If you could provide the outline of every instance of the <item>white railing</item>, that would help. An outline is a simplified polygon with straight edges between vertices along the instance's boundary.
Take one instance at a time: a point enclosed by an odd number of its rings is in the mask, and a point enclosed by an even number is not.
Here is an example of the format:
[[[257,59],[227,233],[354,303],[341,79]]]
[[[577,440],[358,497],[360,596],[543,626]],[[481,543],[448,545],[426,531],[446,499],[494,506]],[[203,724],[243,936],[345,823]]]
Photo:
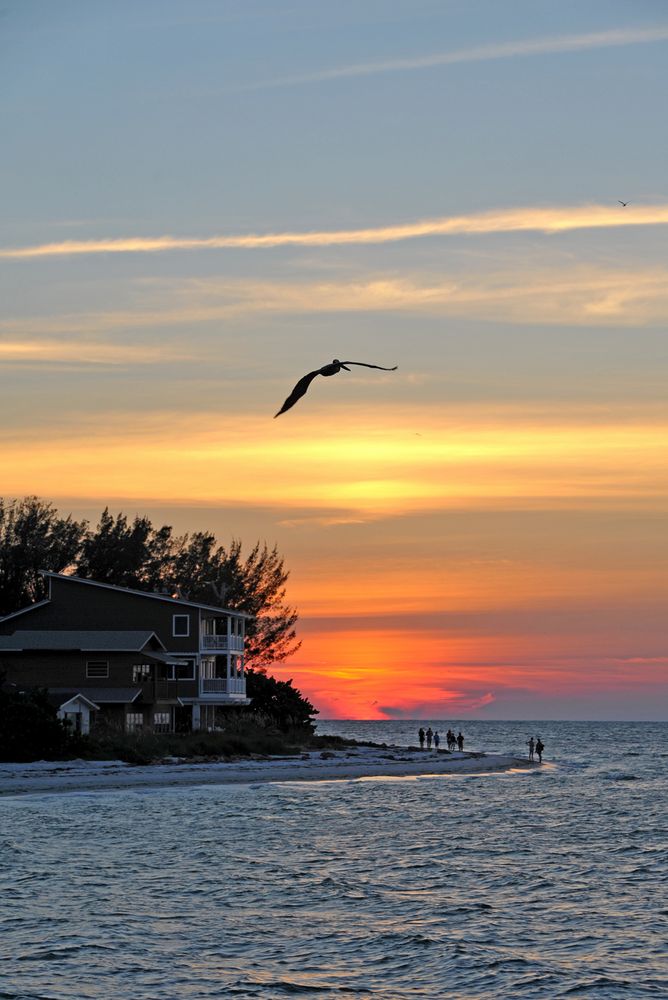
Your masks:
[[[221,649],[226,650],[228,647],[228,639],[226,635],[203,635],[201,639],[201,646],[205,649]]]
[[[201,638],[201,648],[209,650],[213,649],[227,651],[228,649],[239,652],[243,652],[244,646],[244,642],[243,638],[238,636],[216,635],[205,634]]]
[[[245,696],[245,679],[241,678],[202,678],[200,681],[200,695],[217,694],[226,694],[228,695],[237,694]]]
[[[210,694],[227,693],[227,678],[203,678],[200,682],[200,689],[202,694]]]

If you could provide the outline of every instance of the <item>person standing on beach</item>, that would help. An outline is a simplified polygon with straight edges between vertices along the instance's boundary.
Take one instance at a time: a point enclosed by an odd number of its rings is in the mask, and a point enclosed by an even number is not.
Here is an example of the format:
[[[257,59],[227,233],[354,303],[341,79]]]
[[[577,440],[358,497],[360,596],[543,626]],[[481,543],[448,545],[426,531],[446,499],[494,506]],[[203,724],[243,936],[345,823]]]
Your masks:
[[[460,752],[463,751],[464,745],[464,737],[461,731],[462,730],[460,730],[457,737],[457,742],[458,748]]]
[[[527,744],[529,749],[529,760],[532,761],[534,760],[534,751],[535,745],[533,737],[530,738]]]
[[[535,750],[538,756],[539,763],[542,764],[542,753],[544,749],[544,745],[538,736],[535,745]]]
[[[431,727],[428,727],[426,734],[427,748],[431,749],[433,734]]]
[[[420,727],[418,734],[420,745],[420,750],[424,749],[425,733],[424,728]]]
[[[434,745],[434,746],[437,752],[439,750],[440,738],[438,731],[434,731],[433,737]]]

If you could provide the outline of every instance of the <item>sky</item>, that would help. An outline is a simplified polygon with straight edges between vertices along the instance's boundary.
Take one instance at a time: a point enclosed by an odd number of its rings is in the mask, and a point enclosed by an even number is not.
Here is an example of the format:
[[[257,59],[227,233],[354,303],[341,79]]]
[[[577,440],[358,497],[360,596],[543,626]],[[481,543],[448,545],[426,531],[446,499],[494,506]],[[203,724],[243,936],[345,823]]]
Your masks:
[[[290,572],[286,599],[299,610],[300,651],[272,672],[295,683],[328,718],[668,719],[667,568],[668,168],[668,9],[662,0],[336,0],[4,0],[0,14],[0,297],[0,496],[37,495],[95,524],[103,507],[173,525],[176,532],[213,530],[224,545],[233,538],[277,544]],[[272,419],[298,378],[337,357],[399,368],[395,373],[361,368],[316,381],[296,407]]]

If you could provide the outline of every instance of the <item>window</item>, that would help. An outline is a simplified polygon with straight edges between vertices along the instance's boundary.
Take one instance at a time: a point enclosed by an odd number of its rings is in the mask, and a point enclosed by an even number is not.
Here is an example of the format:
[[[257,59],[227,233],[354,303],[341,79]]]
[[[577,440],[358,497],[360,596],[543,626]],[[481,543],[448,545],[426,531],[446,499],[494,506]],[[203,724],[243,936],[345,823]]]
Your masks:
[[[128,712],[126,716],[126,731],[129,733],[139,732],[142,730],[144,721],[142,712]]]
[[[158,712],[154,713],[153,724],[154,731],[158,733],[165,733],[170,731],[170,711],[165,712]]]
[[[173,615],[173,637],[188,637],[190,634],[190,619],[189,615],[182,614]]]
[[[151,680],[152,676],[152,664],[135,664],[132,668],[132,679],[133,683],[140,683]]]
[[[86,677],[91,679],[96,678],[109,678],[109,665],[108,661],[96,660],[86,662]]]

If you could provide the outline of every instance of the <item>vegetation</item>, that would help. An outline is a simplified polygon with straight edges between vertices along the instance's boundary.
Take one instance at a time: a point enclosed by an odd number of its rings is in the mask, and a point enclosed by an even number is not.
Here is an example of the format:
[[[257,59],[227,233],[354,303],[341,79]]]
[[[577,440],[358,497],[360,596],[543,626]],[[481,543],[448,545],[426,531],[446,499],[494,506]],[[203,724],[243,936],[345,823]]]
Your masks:
[[[246,692],[251,701],[249,708],[251,712],[262,717],[282,732],[300,731],[304,734],[312,735],[315,728],[313,716],[319,714],[317,709],[296,689],[292,685],[292,680],[280,681],[262,672],[250,669],[246,674]]]
[[[48,701],[46,692],[35,689],[21,692],[15,685],[4,683],[4,678],[0,675],[0,761],[24,762],[40,759],[59,759],[76,755],[81,748],[79,739],[70,734],[68,727],[57,717],[56,709]]]
[[[250,707],[226,713],[222,720],[222,731],[181,734],[157,734],[150,732],[129,734],[99,725],[89,737],[73,733],[68,725],[57,718],[56,709],[49,701],[45,692],[37,689],[22,691],[0,678],[0,761],[25,762],[43,759],[58,760],[81,758],[93,760],[117,759],[136,764],[147,764],[171,756],[192,760],[296,754],[309,749],[339,748],[348,744],[339,737],[315,737],[312,717],[317,711],[288,681],[281,682],[260,673],[254,673],[250,683],[258,691]]]
[[[103,734],[97,733],[85,739],[84,756],[89,759],[118,759],[135,764],[148,764],[169,757],[195,761],[257,756],[290,755],[300,753],[308,740],[302,732],[286,733],[271,729],[251,720],[246,720],[242,727],[235,727],[219,732],[198,732],[186,734],[156,734],[148,732],[134,734],[112,733]]]
[[[6,501],[0,498],[0,617],[45,597],[44,581],[39,574],[40,569],[61,572],[73,566],[80,552],[85,529],[85,523],[74,521],[71,517],[61,518],[51,504],[30,496],[21,501]]]
[[[53,505],[31,496],[22,500],[0,501],[0,617],[45,597],[46,589],[38,570],[69,573],[124,587],[175,594],[199,602],[220,605],[252,615],[247,624],[246,665],[262,671],[272,663],[282,662],[300,648],[296,636],[297,611],[286,604],[285,585],[289,576],[277,549],[258,542],[244,558],[240,540],[233,540],[227,549],[219,544],[213,534],[205,532],[175,536],[170,525],[154,528],[149,518],[136,516],[132,522],[122,512],[114,516],[105,507],[94,530],[85,522],[61,517]]]

